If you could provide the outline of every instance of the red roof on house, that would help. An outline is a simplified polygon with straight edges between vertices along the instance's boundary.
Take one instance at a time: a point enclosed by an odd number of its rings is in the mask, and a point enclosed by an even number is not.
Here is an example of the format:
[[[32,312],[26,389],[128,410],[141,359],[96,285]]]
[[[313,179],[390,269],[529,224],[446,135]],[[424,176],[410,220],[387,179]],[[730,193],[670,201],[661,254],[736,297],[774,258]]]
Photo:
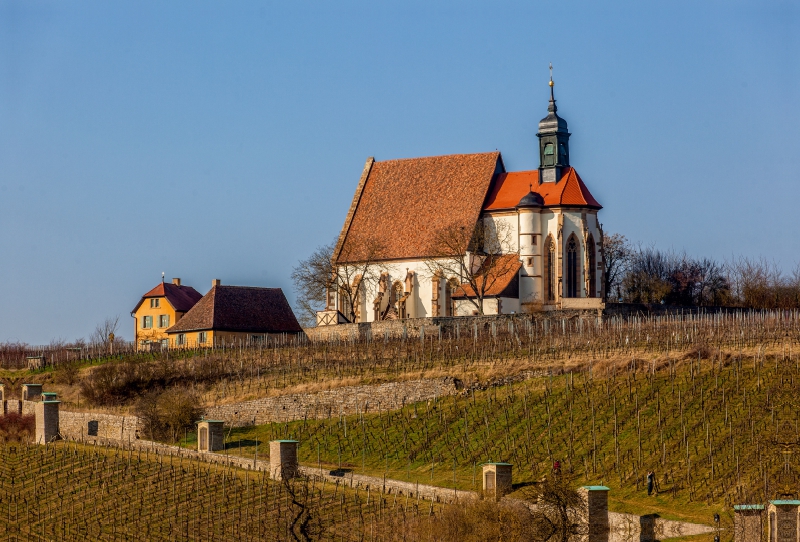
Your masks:
[[[564,168],[561,179],[557,182],[539,183],[538,170],[504,173],[497,175],[494,181],[493,186],[484,206],[484,211],[507,209],[514,209],[519,202],[531,189],[543,197],[545,206],[579,206],[599,209],[603,208],[594,198],[573,167]]]
[[[435,236],[441,229],[451,227],[464,227],[471,230],[477,222],[485,199],[494,177],[504,171],[499,151],[487,153],[440,156],[372,162],[368,160],[339,239],[334,256],[338,263],[362,261],[369,259],[403,259],[433,256]],[[381,247],[373,257],[365,256],[365,248],[377,242]]]
[[[146,298],[165,297],[175,311],[182,312],[188,312],[203,296],[192,287],[162,282],[143,296],[132,312],[136,312]]]

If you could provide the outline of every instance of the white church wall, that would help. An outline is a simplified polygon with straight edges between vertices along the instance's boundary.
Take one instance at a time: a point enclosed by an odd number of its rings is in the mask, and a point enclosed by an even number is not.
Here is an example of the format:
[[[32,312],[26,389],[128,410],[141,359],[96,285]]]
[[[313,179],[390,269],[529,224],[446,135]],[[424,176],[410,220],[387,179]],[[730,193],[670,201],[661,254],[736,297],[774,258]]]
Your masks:
[[[519,222],[517,213],[514,211],[503,213],[494,213],[484,216],[484,223],[488,231],[495,232],[499,232],[499,239],[504,242],[507,239],[507,246],[502,247],[504,252],[513,253],[519,251]]]

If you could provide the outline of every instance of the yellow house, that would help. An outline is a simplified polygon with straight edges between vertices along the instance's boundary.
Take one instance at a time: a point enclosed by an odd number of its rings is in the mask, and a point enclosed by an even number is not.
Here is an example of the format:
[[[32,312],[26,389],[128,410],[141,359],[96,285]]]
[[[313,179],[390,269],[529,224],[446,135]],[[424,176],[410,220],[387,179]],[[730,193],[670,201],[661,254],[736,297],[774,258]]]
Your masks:
[[[215,279],[209,292],[179,321],[167,330],[170,347],[186,348],[209,347],[225,345],[252,345],[264,341],[267,337],[285,334],[298,334],[303,332],[285,296],[280,288],[269,288],[234,286],[223,286],[218,279]]]
[[[138,349],[151,348],[155,343],[165,347],[169,346],[166,330],[178,322],[203,296],[193,288],[189,286],[182,286],[179,278],[174,278],[171,284],[162,282],[143,296],[131,313],[135,320],[135,341]]]

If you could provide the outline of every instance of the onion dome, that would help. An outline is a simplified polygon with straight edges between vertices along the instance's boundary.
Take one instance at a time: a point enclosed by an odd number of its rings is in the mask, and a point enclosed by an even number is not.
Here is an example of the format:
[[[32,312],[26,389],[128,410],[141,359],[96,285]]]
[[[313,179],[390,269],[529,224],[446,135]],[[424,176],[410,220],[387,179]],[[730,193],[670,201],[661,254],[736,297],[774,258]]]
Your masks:
[[[531,191],[522,198],[517,205],[516,208],[536,208],[544,206],[544,200],[542,196],[538,193],[531,190]]]

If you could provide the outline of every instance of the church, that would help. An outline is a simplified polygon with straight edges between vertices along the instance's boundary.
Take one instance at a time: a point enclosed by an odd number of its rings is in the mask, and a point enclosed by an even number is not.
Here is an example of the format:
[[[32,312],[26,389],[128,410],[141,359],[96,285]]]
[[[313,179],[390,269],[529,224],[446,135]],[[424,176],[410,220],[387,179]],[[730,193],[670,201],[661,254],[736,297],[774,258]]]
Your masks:
[[[329,285],[326,309],[317,314],[318,325],[395,319],[515,313],[565,309],[601,309],[604,296],[602,230],[597,214],[601,208],[571,163],[567,121],[558,115],[551,76],[548,115],[538,123],[539,168],[531,171],[506,172],[500,152],[378,161],[368,158],[333,253],[334,278]]]

